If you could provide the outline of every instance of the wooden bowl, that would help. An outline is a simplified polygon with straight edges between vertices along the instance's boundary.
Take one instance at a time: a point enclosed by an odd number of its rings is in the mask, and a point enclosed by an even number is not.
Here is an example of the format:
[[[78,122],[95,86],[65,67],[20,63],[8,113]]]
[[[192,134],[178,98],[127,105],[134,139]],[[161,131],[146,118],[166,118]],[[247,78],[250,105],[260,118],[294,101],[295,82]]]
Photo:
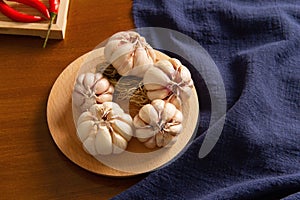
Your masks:
[[[76,164],[85,169],[94,173],[103,175],[121,177],[135,175],[152,171],[157,169],[169,163],[180,155],[193,137],[196,126],[197,128],[199,111],[198,99],[196,91],[194,88],[192,95],[187,102],[184,102],[182,110],[184,118],[183,125],[183,131],[178,137],[177,142],[172,146],[168,148],[159,148],[152,150],[148,149],[136,139],[134,138],[129,142],[128,147],[124,153],[118,155],[102,156],[94,157],[89,154],[83,149],[81,141],[77,137],[72,108],[72,96],[74,84],[78,74],[82,72],[82,66],[87,63],[93,68],[100,63],[105,63],[103,52],[104,48],[98,48],[80,57],[67,66],[57,79],[52,88],[48,99],[47,110],[47,120],[51,135],[56,144],[63,154]],[[158,59],[166,59],[170,57],[156,50]]]

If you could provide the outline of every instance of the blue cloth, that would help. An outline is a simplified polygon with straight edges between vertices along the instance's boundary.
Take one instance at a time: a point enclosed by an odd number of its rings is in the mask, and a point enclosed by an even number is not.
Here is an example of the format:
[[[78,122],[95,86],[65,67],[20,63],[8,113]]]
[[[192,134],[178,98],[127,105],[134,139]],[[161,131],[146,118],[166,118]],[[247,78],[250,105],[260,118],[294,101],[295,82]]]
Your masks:
[[[143,180],[114,198],[115,199],[249,199],[299,199],[300,183],[300,1],[285,0],[279,1],[246,0],[242,1],[236,0],[225,1],[221,0],[146,0],[133,0],[133,16],[136,27],[145,27],[152,26],[173,29],[190,36],[206,49],[215,62],[222,76],[225,85],[227,100],[227,110],[224,128],[216,145],[210,153],[202,159],[198,158],[199,149],[206,134],[209,122],[209,103],[203,103],[208,96],[206,89],[198,85],[199,81],[195,81],[200,101],[201,118],[197,136],[184,154],[171,164],[150,174]]]

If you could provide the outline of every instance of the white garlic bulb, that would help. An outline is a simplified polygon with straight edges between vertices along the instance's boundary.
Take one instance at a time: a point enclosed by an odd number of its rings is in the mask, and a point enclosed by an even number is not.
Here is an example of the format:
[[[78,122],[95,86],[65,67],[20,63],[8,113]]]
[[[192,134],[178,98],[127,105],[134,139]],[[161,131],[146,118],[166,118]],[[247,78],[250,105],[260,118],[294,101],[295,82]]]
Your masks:
[[[154,64],[154,67],[148,69],[144,75],[143,82],[147,91],[147,95],[150,100],[159,99],[164,99],[168,98],[169,102],[174,104],[178,109],[181,109],[181,102],[188,99],[192,93],[193,83],[190,72],[186,67],[182,65],[180,61],[174,58],[166,60],[161,60]]]
[[[156,55],[152,47],[146,42],[145,38],[141,36],[137,33],[132,31],[119,32],[110,37],[104,49],[104,55],[107,61],[113,65],[120,75],[124,76],[131,75],[135,76],[142,77],[146,70],[154,63],[156,59]]]
[[[128,142],[131,140],[133,133],[133,128],[132,120],[131,116],[127,114],[121,109],[119,105],[113,102],[105,102],[102,104],[95,104],[87,111],[82,113],[78,119],[77,126],[77,134],[80,140],[83,144],[84,149],[93,156],[100,155],[118,154],[124,151],[127,147]]]
[[[93,105],[97,103],[104,103],[102,102],[112,101],[113,96],[114,88],[110,83],[102,74],[98,73],[94,74],[95,73],[91,73],[87,72],[89,73],[80,74],[77,79],[74,88],[73,95],[73,99],[74,105],[80,107],[81,111],[85,111]]]
[[[151,104],[147,104],[142,107],[139,112],[134,118],[133,123],[136,129],[135,134],[139,141],[143,142],[145,146],[149,148],[162,147],[168,147],[172,145],[176,142],[178,134],[180,134],[182,130],[182,126],[183,116],[180,110],[176,109],[176,107],[172,104],[159,99],[158,99],[151,102]]]

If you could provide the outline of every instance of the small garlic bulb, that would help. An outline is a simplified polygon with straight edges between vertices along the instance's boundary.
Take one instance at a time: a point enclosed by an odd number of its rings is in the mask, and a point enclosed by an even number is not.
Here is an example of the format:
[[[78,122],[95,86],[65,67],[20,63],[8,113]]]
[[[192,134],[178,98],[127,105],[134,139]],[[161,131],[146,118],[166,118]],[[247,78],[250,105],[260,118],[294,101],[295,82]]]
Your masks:
[[[145,72],[149,67],[149,66],[153,64],[156,59],[156,55],[152,47],[146,42],[145,38],[140,36],[138,33],[131,31],[124,32],[119,32],[110,37],[104,49],[104,55],[107,61],[113,65],[120,75],[125,76],[131,75],[135,76],[142,77]]]
[[[192,92],[193,85],[193,81],[191,77],[190,71],[184,66],[182,65],[180,61],[174,58],[167,60],[161,60],[154,64],[154,67],[148,69],[144,75],[143,82],[147,91],[147,95],[150,100],[159,99],[168,99],[169,102],[175,104],[176,108],[181,109],[182,100],[187,100],[190,96]]]
[[[76,106],[80,107],[81,111],[85,111],[93,105],[97,103],[101,103],[109,101],[112,101],[113,96],[114,88],[110,83],[102,74],[98,73],[94,74],[95,73],[83,73],[85,74],[80,74],[77,79],[76,82],[73,93],[73,101]]]
[[[162,147],[168,147],[173,145],[177,140],[177,136],[181,133],[182,129],[182,125],[183,117],[182,113],[172,104],[159,99],[158,99],[151,102],[151,104],[147,104],[142,107],[139,112],[134,118],[133,123],[136,129],[135,134],[139,141],[143,142],[145,146],[149,148]]]
[[[127,114],[121,109],[119,105],[113,102],[105,102],[102,104],[95,104],[87,111],[82,113],[78,119],[77,126],[77,134],[80,140],[83,144],[84,149],[93,156],[100,155],[118,154],[124,151],[127,147],[128,142],[130,141],[133,134],[132,121],[131,116]]]

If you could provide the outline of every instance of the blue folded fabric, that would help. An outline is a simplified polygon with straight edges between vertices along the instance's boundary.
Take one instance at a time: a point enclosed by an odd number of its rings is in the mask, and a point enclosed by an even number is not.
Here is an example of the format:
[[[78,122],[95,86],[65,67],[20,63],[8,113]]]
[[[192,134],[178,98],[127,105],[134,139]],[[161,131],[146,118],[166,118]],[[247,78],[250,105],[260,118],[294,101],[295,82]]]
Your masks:
[[[286,0],[279,1],[243,0],[233,0],[229,1],[217,0],[146,0],[133,0],[133,16],[136,27],[162,27],[176,30],[191,37],[204,47],[215,62],[222,76],[226,90],[227,108],[225,122],[221,136],[212,151],[205,158],[199,158],[198,153],[208,130],[210,106],[206,99],[210,96],[197,75],[193,74],[194,81],[199,95],[201,116],[196,138],[184,153],[170,165],[151,173],[143,180],[114,198],[115,199],[250,199],[299,199],[300,183],[300,1]]]

